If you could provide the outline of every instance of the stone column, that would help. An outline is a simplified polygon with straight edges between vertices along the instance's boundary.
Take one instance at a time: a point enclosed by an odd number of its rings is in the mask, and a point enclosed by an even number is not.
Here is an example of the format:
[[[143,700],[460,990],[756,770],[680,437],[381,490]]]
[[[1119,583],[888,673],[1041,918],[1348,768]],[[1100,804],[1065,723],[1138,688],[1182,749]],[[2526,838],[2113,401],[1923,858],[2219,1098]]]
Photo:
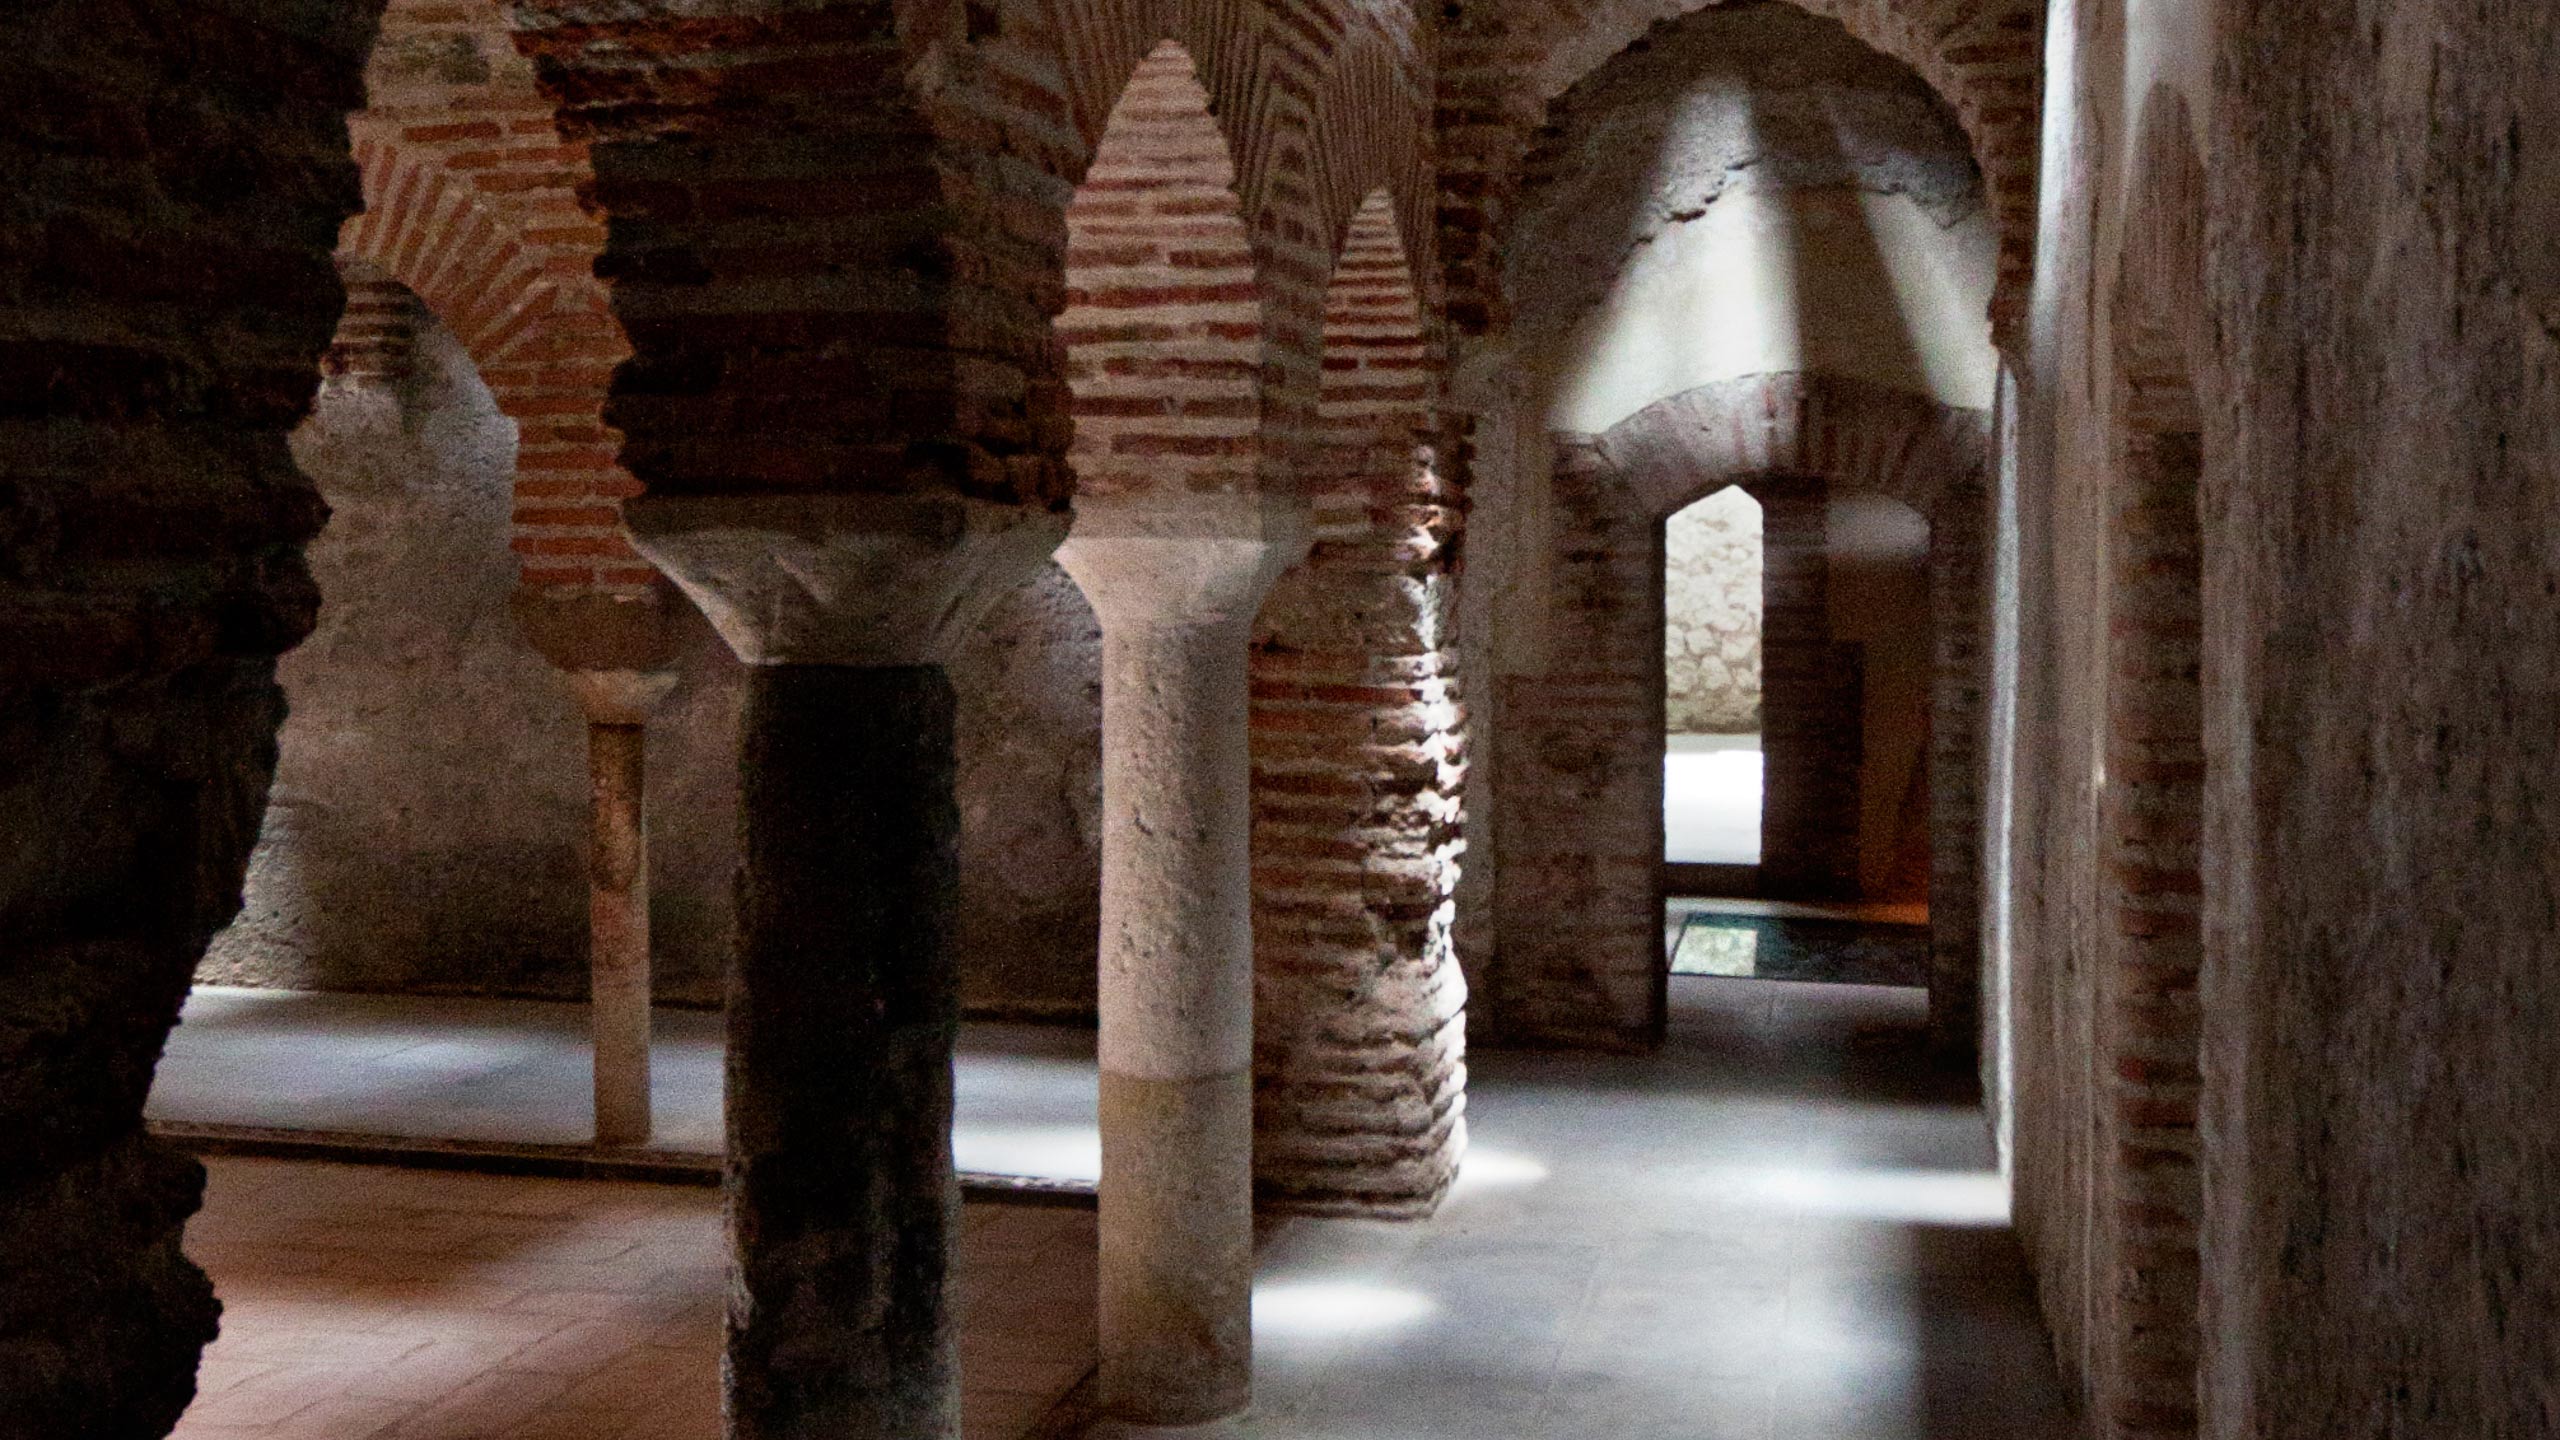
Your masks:
[[[732,1262],[724,1371],[729,1435],[737,1440],[948,1440],[959,1435],[956,1341],[944,1285],[959,1213],[949,1134],[958,1007],[956,971],[947,943],[957,873],[951,690],[942,665],[990,602],[1038,572],[1064,530],[1062,517],[952,498],[835,496],[798,498],[642,498],[625,506],[636,545],[682,585],[751,670],[743,733],[738,941],[728,987],[726,1174]]]
[[[1242,495],[1086,501],[1059,559],[1093,604],[1104,634],[1104,832],[1099,1002],[1103,1161],[1099,1311],[1102,1405],[1116,1419],[1139,1424],[1198,1424],[1242,1411],[1249,1397],[1252,1198],[1252,961],[1247,657],[1253,619],[1273,581],[1308,548],[1304,504]]]
[[[645,1145],[651,1135],[650,1057],[652,1008],[645,772],[646,720],[676,683],[673,674],[660,671],[580,671],[568,677],[588,721],[591,814],[589,859],[592,1062],[596,1143],[607,1146]]]
[[[652,1132],[650,1089],[651,974],[644,765],[646,724],[675,685],[664,598],[659,593],[524,590],[514,598],[515,615],[529,642],[564,673],[588,725],[590,796],[589,895],[594,1136],[599,1146],[645,1145]]]

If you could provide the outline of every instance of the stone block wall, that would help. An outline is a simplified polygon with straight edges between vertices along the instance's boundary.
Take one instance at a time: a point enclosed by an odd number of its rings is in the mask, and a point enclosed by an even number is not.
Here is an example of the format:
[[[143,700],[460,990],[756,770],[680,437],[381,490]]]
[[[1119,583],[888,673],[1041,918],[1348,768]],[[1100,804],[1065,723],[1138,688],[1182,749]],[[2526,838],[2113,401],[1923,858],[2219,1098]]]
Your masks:
[[[1751,734],[1760,730],[1761,710],[1763,536],[1758,504],[1741,490],[1732,488],[1683,509],[1666,522],[1666,723],[1670,734]]]

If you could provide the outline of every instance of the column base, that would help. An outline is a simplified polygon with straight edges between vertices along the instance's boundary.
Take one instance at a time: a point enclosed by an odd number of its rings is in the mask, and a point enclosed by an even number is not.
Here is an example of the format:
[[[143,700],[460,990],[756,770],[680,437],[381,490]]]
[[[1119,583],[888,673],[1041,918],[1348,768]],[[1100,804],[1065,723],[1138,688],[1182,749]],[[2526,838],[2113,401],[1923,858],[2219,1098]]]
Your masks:
[[[1155,1426],[1197,1425],[1240,1414],[1250,1400],[1252,1232],[1250,1200],[1252,1087],[1249,1069],[1214,1076],[1172,1080],[1101,1074],[1100,1117],[1104,1148],[1100,1219],[1100,1409],[1112,1420]]]

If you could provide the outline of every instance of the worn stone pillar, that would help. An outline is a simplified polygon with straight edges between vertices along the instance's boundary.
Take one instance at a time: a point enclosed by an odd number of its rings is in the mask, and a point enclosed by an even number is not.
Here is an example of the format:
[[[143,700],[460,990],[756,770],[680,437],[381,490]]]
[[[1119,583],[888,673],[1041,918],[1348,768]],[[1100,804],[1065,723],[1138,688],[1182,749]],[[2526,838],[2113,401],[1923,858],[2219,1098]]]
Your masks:
[[[947,943],[957,874],[951,689],[942,665],[988,604],[1038,571],[1064,531],[1060,516],[953,498],[839,496],[795,498],[642,498],[625,507],[635,544],[682,585],[751,670],[743,732],[738,942],[728,988],[726,1175],[732,1260],[724,1371],[729,1435],[738,1440],[942,1440],[959,1435],[956,1344],[944,1283],[959,1212],[949,1135],[958,983]]]
[[[1247,657],[1253,619],[1272,583],[1309,545],[1303,504],[1243,495],[1086,501],[1059,559],[1093,604],[1104,634],[1104,826],[1100,980],[1102,1145],[1099,1312],[1102,1404],[1116,1419],[1145,1424],[1196,1424],[1240,1412],[1249,1397],[1252,1188],[1252,961]]]
[[[512,606],[521,629],[532,646],[563,671],[588,725],[590,796],[589,902],[591,989],[590,1011],[595,1141],[606,1146],[642,1145],[651,1137],[650,1062],[652,1000],[645,792],[645,725],[675,685],[665,600],[659,593],[520,590]]]
[[[569,677],[588,721],[591,833],[589,859],[592,1065],[596,1143],[611,1146],[643,1145],[651,1136],[650,1060],[652,1001],[645,775],[646,721],[676,682],[671,673],[652,671],[583,671]]]

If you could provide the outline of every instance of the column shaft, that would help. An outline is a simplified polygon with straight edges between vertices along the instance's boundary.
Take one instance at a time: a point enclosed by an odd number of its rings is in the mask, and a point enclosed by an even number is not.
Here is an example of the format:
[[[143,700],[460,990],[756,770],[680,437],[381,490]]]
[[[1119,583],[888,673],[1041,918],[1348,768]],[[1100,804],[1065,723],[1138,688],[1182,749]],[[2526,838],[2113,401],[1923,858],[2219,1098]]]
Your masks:
[[[589,725],[591,822],[590,865],[591,1023],[596,1141],[604,1146],[644,1144],[651,1136],[651,963],[645,796],[645,726],[596,723]]]
[[[959,1434],[956,1348],[943,1282],[959,1208],[949,1140],[957,1017],[956,969],[946,944],[957,879],[952,690],[939,665],[851,667],[773,663],[751,669],[743,739],[738,944],[728,995],[727,1164],[734,1266],[727,1325],[729,1434],[736,1440],[937,1440]]]
[[[1101,1191],[1099,1324],[1104,1405],[1118,1418],[1152,1424],[1192,1424],[1241,1411],[1249,1395],[1251,1251],[1251,1033],[1250,816],[1245,625],[1233,621],[1184,624],[1172,616],[1164,624],[1106,627],[1104,649],[1105,812],[1100,990],[1104,1183]]]

